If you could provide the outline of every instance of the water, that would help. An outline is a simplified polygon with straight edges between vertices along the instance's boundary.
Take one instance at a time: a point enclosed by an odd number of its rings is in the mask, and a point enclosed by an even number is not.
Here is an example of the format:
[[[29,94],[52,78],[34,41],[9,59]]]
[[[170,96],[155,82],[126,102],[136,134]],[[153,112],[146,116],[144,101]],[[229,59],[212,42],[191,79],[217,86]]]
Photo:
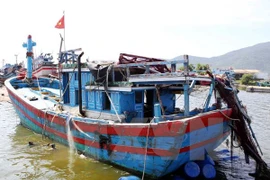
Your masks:
[[[19,119],[12,105],[7,102],[0,102],[0,109],[1,113],[0,120],[0,171],[0,179],[14,180],[21,179],[33,179],[37,180],[52,179],[61,179],[65,180],[68,179],[72,180],[81,179],[100,179],[117,180],[120,176],[129,175],[128,173],[112,167],[112,166],[98,162],[90,158],[84,158],[73,152],[67,147],[47,139],[42,139],[41,134],[36,134],[29,130],[19,125]],[[48,146],[49,143],[53,143],[57,146],[55,150]],[[35,146],[29,146],[28,142],[34,142]]]
[[[90,179],[97,180],[101,179],[112,180],[116,180],[120,177],[130,175],[126,172],[115,168],[109,165],[98,162],[90,158],[83,158],[67,147],[47,139],[43,139],[41,135],[33,133],[33,132],[19,125],[19,119],[12,105],[7,102],[0,102],[0,112],[1,110],[0,122],[0,179],[16,180],[17,179],[64,179]],[[270,103],[270,94],[254,93],[248,93],[240,90],[239,97],[247,107],[249,115],[253,118],[252,126],[264,154],[263,158],[268,163],[270,163],[270,140],[269,136],[270,132]],[[221,159],[228,156],[228,153],[216,154],[216,156],[219,179],[254,179],[247,174],[254,171],[254,164],[252,161],[250,165],[245,163],[241,149],[234,149],[234,155],[240,156],[231,163],[231,160],[222,161]],[[55,151],[50,146],[46,146],[50,143],[55,143],[56,147]],[[228,147],[224,144],[219,147],[219,149],[224,149]],[[28,142],[34,142],[35,146],[29,146]],[[191,101],[195,100],[196,98],[192,96]]]

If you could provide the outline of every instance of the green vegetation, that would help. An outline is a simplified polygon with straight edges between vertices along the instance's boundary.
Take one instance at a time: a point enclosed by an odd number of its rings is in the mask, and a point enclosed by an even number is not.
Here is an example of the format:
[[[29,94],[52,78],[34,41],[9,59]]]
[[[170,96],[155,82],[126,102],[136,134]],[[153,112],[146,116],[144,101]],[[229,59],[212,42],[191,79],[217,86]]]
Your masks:
[[[255,85],[256,84],[254,76],[251,74],[245,74],[241,77],[240,82],[241,84],[246,85]]]
[[[210,70],[210,69],[208,64],[202,64],[198,63],[196,69],[196,71],[199,73],[197,74],[204,75],[206,74],[206,70]]]
[[[191,71],[195,70],[195,66],[193,64],[189,64],[188,67],[189,71]],[[184,71],[184,66],[181,66],[179,69],[179,70]]]
[[[210,69],[208,64],[202,64],[198,63],[196,69],[198,71],[204,71]]]
[[[198,63],[195,69],[195,67],[193,64],[189,64],[188,69],[189,67],[189,71],[193,71],[196,70],[196,72],[198,72],[200,74],[205,74],[205,71],[208,70],[209,70],[209,65],[207,64],[202,64]],[[184,67],[182,66],[178,69],[182,71],[184,70]]]

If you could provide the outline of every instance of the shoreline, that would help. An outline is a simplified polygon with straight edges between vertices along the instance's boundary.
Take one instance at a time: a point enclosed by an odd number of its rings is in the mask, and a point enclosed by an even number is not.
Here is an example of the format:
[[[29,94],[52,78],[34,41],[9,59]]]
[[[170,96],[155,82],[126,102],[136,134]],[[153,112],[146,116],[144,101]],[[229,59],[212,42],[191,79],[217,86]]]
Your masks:
[[[8,95],[8,93],[5,86],[3,84],[1,88],[0,86],[0,102],[9,102],[10,104],[10,99]]]
[[[246,92],[247,85],[238,84],[234,84],[236,85],[234,86],[240,90],[245,90]]]

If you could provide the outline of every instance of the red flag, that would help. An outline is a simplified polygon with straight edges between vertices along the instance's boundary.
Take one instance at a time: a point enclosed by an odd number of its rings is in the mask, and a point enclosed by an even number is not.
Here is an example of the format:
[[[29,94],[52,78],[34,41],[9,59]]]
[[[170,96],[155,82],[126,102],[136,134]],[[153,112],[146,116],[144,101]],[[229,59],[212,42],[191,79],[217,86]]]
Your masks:
[[[64,18],[64,14],[63,17],[59,20],[55,26],[55,28],[61,29],[65,28]]]

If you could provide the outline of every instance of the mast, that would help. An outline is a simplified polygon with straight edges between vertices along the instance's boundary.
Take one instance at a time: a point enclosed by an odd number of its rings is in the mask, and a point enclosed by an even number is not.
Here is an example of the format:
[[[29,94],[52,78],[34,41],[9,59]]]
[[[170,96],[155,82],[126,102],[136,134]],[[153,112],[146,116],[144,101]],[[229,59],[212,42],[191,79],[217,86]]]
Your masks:
[[[27,79],[32,79],[32,68],[33,52],[33,46],[36,46],[36,42],[34,42],[32,41],[32,37],[33,36],[29,35],[28,34],[27,43],[23,43],[23,47],[27,48],[27,54],[26,52],[27,60]]]
[[[64,40],[62,36],[61,37],[61,33],[60,35],[61,41],[60,42],[59,57],[60,55],[59,59],[57,69],[58,67],[58,75],[59,83],[60,97],[60,103],[62,100],[62,89],[61,76],[61,72],[60,74],[61,66],[62,54],[61,50],[62,52],[62,48],[63,40]]]
[[[185,108],[184,114],[185,116],[189,116],[189,80],[186,79],[186,81],[184,85],[184,110]],[[188,71],[189,60],[188,55],[184,55],[183,58],[184,56],[184,73],[185,77],[189,76],[189,69]]]
[[[17,64],[17,60],[18,54],[13,55],[16,57],[16,66]]]

